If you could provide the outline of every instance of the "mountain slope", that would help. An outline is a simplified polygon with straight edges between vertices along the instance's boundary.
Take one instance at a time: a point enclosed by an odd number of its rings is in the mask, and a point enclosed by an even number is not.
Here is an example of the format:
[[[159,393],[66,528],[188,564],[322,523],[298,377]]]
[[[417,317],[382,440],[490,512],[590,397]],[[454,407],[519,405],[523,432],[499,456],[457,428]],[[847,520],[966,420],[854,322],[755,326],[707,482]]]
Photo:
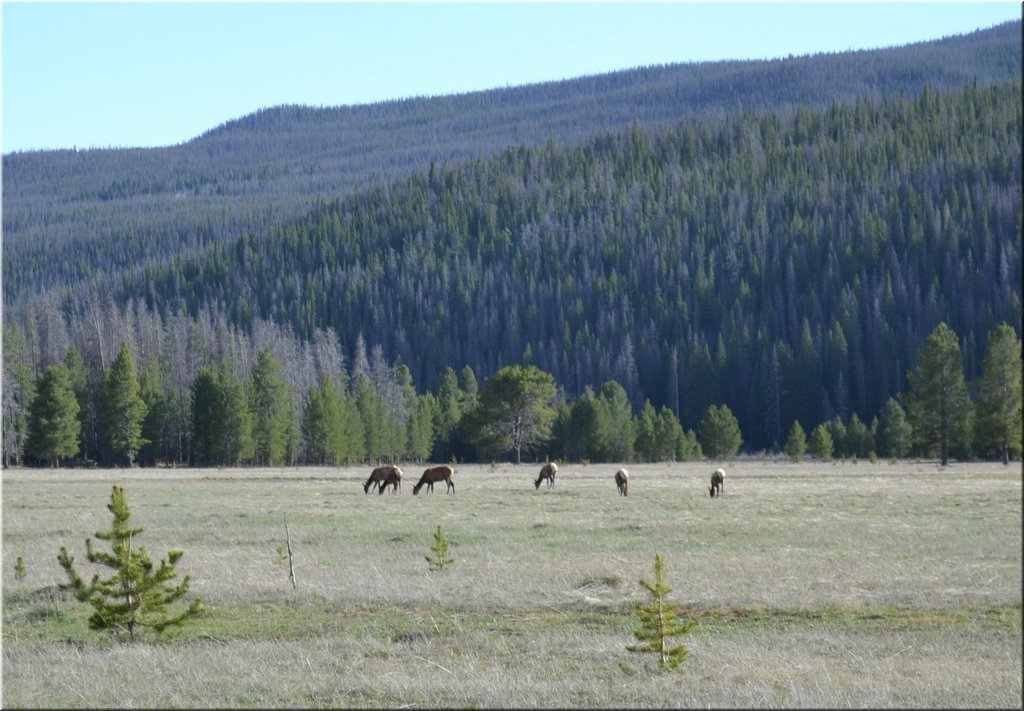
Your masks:
[[[650,67],[579,79],[446,97],[421,98],[346,108],[277,107],[232,121],[180,146],[151,149],[32,152],[3,156],[4,300],[9,306],[56,286],[80,289],[87,284],[105,291],[117,274],[202,250],[220,241],[259,231],[303,214],[317,197],[331,198],[354,189],[381,184],[441,162],[489,155],[512,144],[573,146],[600,131],[627,129],[631,123],[672,125],[683,117],[721,117],[741,111],[789,111],[799,106],[824,107],[831,102],[918,92],[926,85],[940,91],[975,83],[979,86],[1019,78],[1021,69],[1020,22],[1013,22],[971,34],[899,48],[751,62],[721,62]]]

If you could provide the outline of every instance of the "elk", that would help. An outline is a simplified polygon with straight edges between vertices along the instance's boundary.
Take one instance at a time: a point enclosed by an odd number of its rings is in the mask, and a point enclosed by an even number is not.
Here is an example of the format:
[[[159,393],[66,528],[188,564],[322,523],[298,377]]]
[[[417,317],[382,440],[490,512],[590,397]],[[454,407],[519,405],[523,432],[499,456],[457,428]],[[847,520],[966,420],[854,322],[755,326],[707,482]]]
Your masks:
[[[455,488],[452,479],[455,470],[449,465],[436,466],[425,470],[418,483],[413,487],[413,493],[415,496],[425,483],[429,487],[430,493],[433,493],[433,486],[435,482],[446,481],[448,492],[453,494]]]
[[[392,494],[395,494],[399,492],[401,487],[402,471],[398,466],[392,465],[389,470],[384,481],[380,485],[378,493],[382,495],[389,485],[392,487]]]
[[[541,468],[538,479],[535,482],[535,488],[538,489],[542,481],[547,480],[549,488],[553,487],[554,483],[555,475],[557,472],[557,465],[552,462],[548,462]]]
[[[629,477],[628,472],[624,467],[616,472],[615,477],[615,481],[619,495],[628,496],[628,487]]]
[[[382,486],[390,473],[394,470],[398,469],[397,465],[390,464],[373,469],[368,479],[364,485],[364,493],[368,493],[370,487],[378,488]],[[401,471],[399,470],[399,479],[401,476]]]
[[[725,472],[719,467],[711,476],[711,485],[709,488],[710,496],[715,498],[716,492],[720,497],[724,492],[724,484]]]

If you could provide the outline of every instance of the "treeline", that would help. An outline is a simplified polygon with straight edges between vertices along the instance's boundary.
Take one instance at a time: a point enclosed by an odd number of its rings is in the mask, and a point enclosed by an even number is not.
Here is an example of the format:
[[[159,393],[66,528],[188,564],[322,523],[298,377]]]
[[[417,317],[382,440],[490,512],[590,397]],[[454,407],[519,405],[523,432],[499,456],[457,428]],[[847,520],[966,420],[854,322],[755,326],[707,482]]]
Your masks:
[[[610,379],[623,385],[632,408],[668,406],[690,430],[711,404],[727,404],[754,448],[780,447],[793,420],[803,425],[856,415],[866,421],[901,389],[916,352],[934,325],[946,320],[961,337],[967,375],[978,377],[986,334],[1004,322],[1021,329],[1021,84],[1013,84],[831,106],[823,111],[797,110],[789,116],[748,114],[719,121],[685,121],[674,128],[603,135],[576,149],[519,147],[485,160],[437,166],[404,182],[318,205],[310,217],[135,274],[116,293],[117,300],[139,299],[163,314],[197,312],[212,303],[243,328],[259,320],[288,323],[302,339],[329,328],[339,334],[344,352],[354,352],[359,334],[373,334],[389,360],[406,364],[416,382],[434,388],[448,365],[462,362],[485,376],[510,363],[532,362],[553,375],[571,399]]]
[[[208,350],[211,321],[205,328],[176,319],[161,328],[160,317],[140,310],[133,313],[94,313],[97,331],[80,344],[70,340],[60,359],[46,364],[32,359],[40,350],[39,333],[10,324],[4,329],[3,465],[214,466],[346,465],[387,461],[477,461],[529,457],[570,461],[678,461],[732,458],[745,442],[740,425],[728,406],[712,404],[702,415],[698,430],[685,430],[671,408],[645,403],[635,411],[622,385],[613,380],[570,400],[551,375],[530,364],[503,367],[480,386],[468,365],[458,374],[446,367],[437,390],[419,393],[406,366],[386,364],[377,345],[368,356],[362,344],[348,369],[333,334],[321,331],[313,343],[304,344],[269,324],[260,324],[257,339],[237,332],[228,352]],[[932,456],[1002,458],[1005,463],[1021,454],[1021,343],[1013,328],[1004,323],[989,338],[982,377],[974,384],[964,379],[958,338],[945,324],[939,324],[917,356],[909,394],[889,400],[868,425],[855,414],[815,424],[808,443],[799,420],[790,427],[784,450],[797,459],[807,450],[819,458]],[[118,336],[103,330],[102,318],[128,336],[107,365],[104,353]],[[185,325],[180,342],[170,336]],[[146,353],[137,367],[136,353]]]
[[[88,283],[106,290],[116,278],[145,264],[185,254],[300,216],[317,197],[331,198],[427,169],[431,163],[455,162],[493,154],[511,145],[555,145],[571,148],[604,131],[620,131],[637,121],[645,126],[672,125],[684,117],[714,120],[745,111],[787,113],[799,107],[819,109],[854,99],[917,94],[927,85],[939,93],[973,84],[982,87],[1019,78],[1021,62],[1020,22],[1012,22],[970,34],[895,48],[756,61],[730,61],[643,67],[590,77],[442,97],[421,97],[362,106],[321,108],[290,106],[268,108],[222,125],[187,143],[165,148],[40,151],[9,154],[3,156],[4,301],[10,307],[52,288],[79,290]]]

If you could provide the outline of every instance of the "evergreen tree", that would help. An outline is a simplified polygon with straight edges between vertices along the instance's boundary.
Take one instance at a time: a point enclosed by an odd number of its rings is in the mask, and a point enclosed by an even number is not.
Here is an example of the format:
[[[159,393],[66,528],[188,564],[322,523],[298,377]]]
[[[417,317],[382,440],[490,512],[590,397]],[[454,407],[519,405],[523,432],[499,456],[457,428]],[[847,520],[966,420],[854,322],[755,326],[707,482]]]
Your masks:
[[[433,554],[425,556],[432,570],[442,571],[456,560],[448,554],[449,542],[443,532],[442,527],[438,524],[434,536],[434,543],[430,548]]]
[[[179,625],[203,610],[201,599],[197,598],[184,610],[172,613],[171,606],[188,593],[190,580],[186,575],[178,586],[171,583],[177,576],[175,568],[183,555],[181,550],[173,550],[155,568],[144,546],[136,544],[143,528],[132,528],[129,524],[131,513],[122,487],[113,486],[109,508],[113,516],[111,530],[96,532],[96,539],[110,541],[111,552],[94,550],[91,539],[86,539],[86,554],[88,562],[109,568],[114,571],[110,579],[102,580],[97,573],[87,585],[74,568],[74,559],[62,545],[57,559],[70,581],[59,586],[71,591],[78,600],[91,603],[94,611],[89,620],[90,628],[98,630],[112,630],[116,633],[127,631],[130,639],[134,639],[136,627],[151,627],[158,632]]]
[[[819,424],[812,432],[808,445],[808,449],[811,455],[823,460],[831,460],[833,451],[833,443],[831,435],[825,424]]]
[[[251,415],[246,402],[244,387],[224,362],[218,369],[208,366],[201,368],[193,382],[191,412],[193,439],[192,453],[197,464],[201,466],[236,465],[252,456]]]
[[[513,452],[515,464],[521,463],[522,453],[536,448],[548,441],[555,412],[552,405],[557,392],[552,375],[532,366],[506,366],[486,380],[473,415],[475,439],[481,450],[497,453]]]
[[[983,454],[999,456],[1004,464],[1008,464],[1011,458],[1021,456],[1022,441],[1022,382],[1021,340],[1012,327],[1004,323],[997,328],[990,337],[978,387],[977,414],[975,425],[975,442]]]
[[[347,394],[342,395],[342,415],[344,446],[344,455],[343,462],[347,465],[354,462],[367,461],[369,457],[365,436],[365,427],[355,398]]]
[[[911,390],[907,397],[908,415],[915,442],[928,452],[938,450],[942,466],[947,465],[951,448],[966,442],[972,408],[964,378],[960,347],[956,334],[944,323],[940,323],[929,336],[926,343],[918,352],[915,368],[907,374]]]
[[[47,463],[52,467],[59,467],[62,459],[73,457],[79,450],[80,423],[78,419],[79,406],[74,396],[66,366],[59,364],[48,367],[38,382],[35,395],[29,410],[26,451],[29,456]]]
[[[613,380],[602,384],[598,397],[603,412],[602,419],[605,423],[606,431],[605,443],[601,453],[601,460],[612,462],[631,462],[634,455],[633,413],[629,397],[622,385]]]
[[[368,377],[364,375],[359,375],[356,382],[355,401],[363,431],[362,439],[365,443],[365,457],[372,462],[381,461],[392,453],[390,434],[389,414],[385,403],[379,392]]]
[[[29,430],[28,422],[30,406],[35,397],[35,382],[29,362],[23,331],[18,325],[5,318],[3,325],[3,380],[2,385],[3,431],[3,457],[5,466],[22,464]]]
[[[847,431],[846,426],[840,416],[838,415],[826,424],[827,430],[831,438],[833,445],[833,452],[841,457],[845,457],[851,453],[847,448]]]
[[[640,584],[650,592],[650,602],[637,607],[642,627],[633,634],[641,644],[627,645],[627,650],[635,652],[652,652],[659,655],[659,665],[663,668],[676,669],[688,654],[688,649],[683,645],[670,647],[670,638],[689,633],[696,624],[695,620],[689,619],[682,621],[676,607],[667,599],[672,590],[665,581],[664,570],[664,562],[660,555],[655,556],[655,581],[640,580]]]
[[[675,456],[675,461],[700,461],[703,457],[703,451],[696,434],[693,430],[686,430],[683,437],[678,440]]]
[[[95,446],[97,439],[97,416],[95,398],[93,397],[94,389],[88,367],[78,347],[72,343],[65,356],[64,363],[68,370],[71,386],[79,406],[78,418],[81,424],[81,430],[79,453],[82,457],[87,459],[96,457]]]
[[[260,352],[250,375],[248,403],[251,411],[253,448],[255,464],[275,466],[285,462],[288,451],[289,436],[294,417],[290,404],[288,383],[282,378],[280,365],[268,347]]]
[[[438,407],[435,397],[430,392],[417,397],[411,411],[409,420],[407,454],[413,460],[421,463],[430,459],[435,439],[434,424],[437,418]]]
[[[141,428],[142,436],[148,442],[140,449],[139,461],[152,465],[158,459],[169,461],[174,458],[174,444],[176,437],[174,422],[174,412],[172,408],[162,369],[156,357],[150,356],[139,371],[139,389],[140,395],[147,409]]]
[[[459,422],[462,415],[462,405],[463,393],[459,387],[457,375],[451,367],[447,367],[442,374],[436,398],[437,402],[436,443],[434,449],[438,456],[440,461],[446,461],[451,457],[455,447],[455,439]]]
[[[683,461],[693,457],[685,455],[688,448],[686,436],[678,419],[672,410],[663,405],[659,410],[655,423],[655,430],[654,430],[656,446],[654,453],[657,461]]]
[[[789,431],[785,445],[785,451],[792,461],[797,462],[802,458],[807,449],[806,433],[798,420],[794,420]]]
[[[848,452],[860,458],[868,458],[873,451],[875,451],[874,440],[871,431],[868,427],[859,417],[856,413],[852,413],[847,427],[846,438]]]
[[[121,347],[118,355],[104,374],[102,385],[101,406],[101,427],[107,459],[116,462],[123,462],[129,466],[133,466],[140,448],[148,441],[142,435],[142,425],[147,412],[147,407],[141,396],[136,370],[129,345],[126,341]]]
[[[648,462],[658,461],[657,442],[655,430],[658,417],[650,400],[646,400],[637,418],[634,426],[636,434],[635,443],[636,455],[639,461]]]
[[[218,420],[222,412],[216,370],[208,365],[199,370],[194,379],[191,388],[190,406],[192,435],[191,450],[193,461],[196,465],[203,466],[217,464],[220,430],[223,424]]]
[[[344,458],[343,439],[344,428],[341,398],[331,379],[325,375],[321,378],[319,386],[312,386],[308,392],[302,418],[302,436],[308,462],[316,464],[337,464]]]
[[[710,405],[701,420],[699,434],[701,447],[708,458],[716,460],[721,460],[733,457],[738,451],[742,443],[742,438],[738,422],[728,407],[724,404],[720,406]]]
[[[570,407],[569,444],[573,458],[579,461],[604,461],[605,453],[610,447],[610,423],[607,410],[592,389],[588,386],[583,393]]]
[[[895,397],[889,397],[880,414],[876,438],[878,456],[893,458],[904,458],[910,453],[912,445],[912,428],[907,420],[905,411]]]

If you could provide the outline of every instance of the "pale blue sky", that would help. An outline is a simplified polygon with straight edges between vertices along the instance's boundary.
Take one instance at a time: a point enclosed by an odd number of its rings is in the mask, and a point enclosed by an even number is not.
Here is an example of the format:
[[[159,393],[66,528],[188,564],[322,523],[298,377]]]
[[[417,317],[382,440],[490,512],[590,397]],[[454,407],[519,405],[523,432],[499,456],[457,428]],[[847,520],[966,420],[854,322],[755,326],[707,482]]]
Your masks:
[[[1022,16],[1018,1],[980,2],[806,2],[788,3],[603,2],[303,3],[242,2],[98,3],[2,2],[2,152],[47,148],[173,145],[225,122],[261,108],[288,103],[336,107],[423,95],[438,95],[561,79],[659,63],[776,57],[889,46],[968,32]]]

